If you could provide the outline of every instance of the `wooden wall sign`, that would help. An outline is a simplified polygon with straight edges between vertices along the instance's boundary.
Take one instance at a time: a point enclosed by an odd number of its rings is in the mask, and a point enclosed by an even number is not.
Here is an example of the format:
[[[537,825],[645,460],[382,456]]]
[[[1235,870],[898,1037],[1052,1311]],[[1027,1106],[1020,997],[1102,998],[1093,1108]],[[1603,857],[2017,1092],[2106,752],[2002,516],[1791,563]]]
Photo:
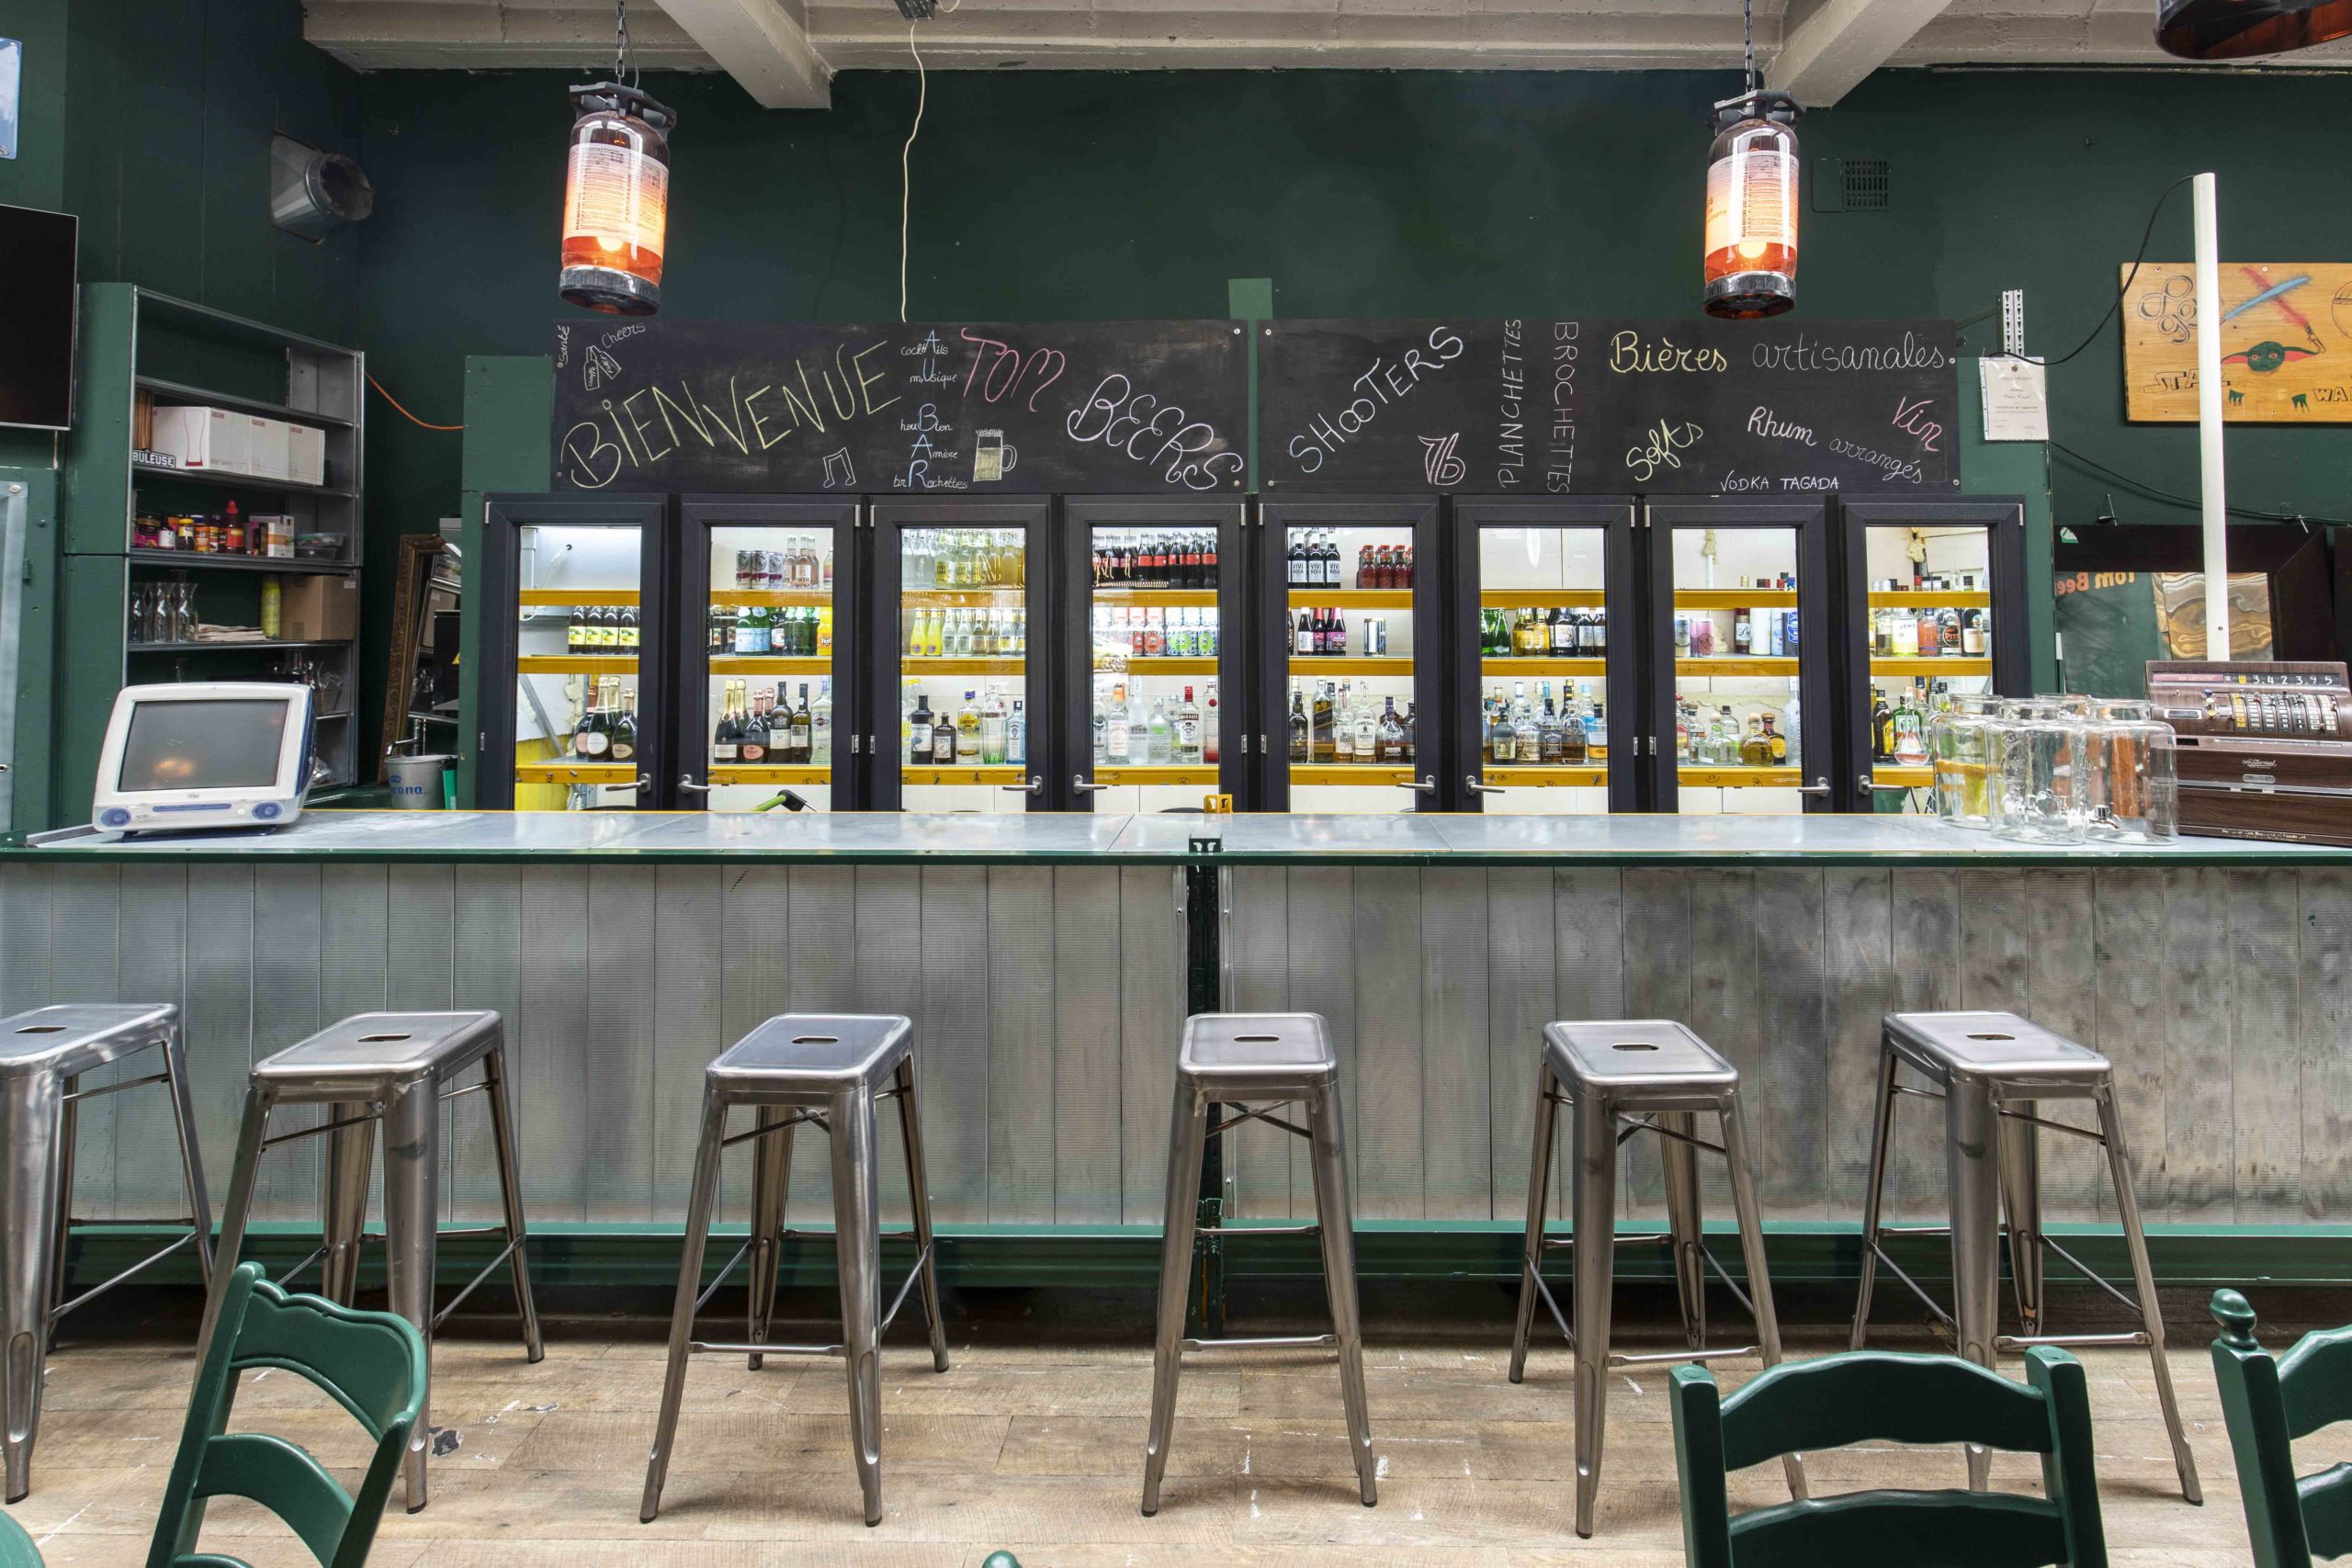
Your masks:
[[[2224,421],[2242,423],[2352,423],[2352,263],[2224,263],[2220,269]],[[2132,421],[2188,423],[2199,417],[2194,269],[2189,263],[2143,263],[2127,288],[2122,307],[2127,416]],[[2119,281],[2132,274],[2128,264],[2119,270]]]

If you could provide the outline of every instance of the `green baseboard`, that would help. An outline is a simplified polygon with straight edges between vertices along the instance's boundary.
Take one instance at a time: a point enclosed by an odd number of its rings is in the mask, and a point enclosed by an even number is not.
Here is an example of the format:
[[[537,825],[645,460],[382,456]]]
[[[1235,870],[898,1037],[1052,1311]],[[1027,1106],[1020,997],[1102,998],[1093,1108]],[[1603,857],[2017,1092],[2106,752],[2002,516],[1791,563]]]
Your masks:
[[[943,1283],[951,1287],[1150,1289],[1159,1279],[1159,1234],[1156,1226],[940,1226],[937,1262]],[[2171,1287],[2352,1286],[2352,1226],[2301,1225],[2210,1227],[2152,1226],[2148,1245],[2158,1281]],[[1366,1281],[1510,1281],[1518,1276],[1521,1226],[1500,1222],[1370,1222],[1356,1231],[1359,1276]],[[550,1286],[662,1287],[674,1285],[681,1245],[679,1229],[662,1224],[554,1224],[533,1230],[530,1249],[534,1279]],[[1851,1284],[1859,1278],[1859,1228],[1836,1223],[1768,1223],[1767,1251],[1777,1284]],[[1314,1238],[1294,1235],[1251,1237],[1247,1224],[1231,1228],[1218,1242],[1228,1280],[1318,1280],[1322,1269]],[[174,1234],[168,1227],[104,1226],[77,1231],[69,1252],[74,1278],[85,1282],[104,1279],[151,1252]],[[2109,1225],[2052,1225],[2052,1235],[2110,1280],[2129,1278],[2120,1233]],[[244,1253],[278,1272],[299,1261],[316,1245],[316,1232],[282,1224],[255,1226]],[[1893,1240],[1890,1254],[1923,1283],[1949,1280],[1949,1250],[1939,1238],[1910,1237]],[[822,1238],[786,1244],[786,1283],[826,1287],[835,1280],[831,1247]],[[438,1269],[444,1285],[464,1283],[495,1254],[496,1243],[469,1236],[442,1245]],[[1625,1244],[1618,1253],[1620,1279],[1669,1280],[1664,1248]],[[183,1250],[143,1277],[143,1283],[196,1283],[194,1257]],[[715,1232],[706,1258],[706,1277],[715,1274],[741,1244],[741,1227]],[[1735,1275],[1743,1273],[1728,1224],[1709,1224],[1716,1253]],[[362,1281],[381,1282],[381,1252],[369,1248]],[[886,1272],[908,1243],[886,1240]],[[2071,1272],[2053,1257],[2049,1278],[2062,1284]],[[1627,1225],[1623,1236],[1653,1235],[1655,1227]]]

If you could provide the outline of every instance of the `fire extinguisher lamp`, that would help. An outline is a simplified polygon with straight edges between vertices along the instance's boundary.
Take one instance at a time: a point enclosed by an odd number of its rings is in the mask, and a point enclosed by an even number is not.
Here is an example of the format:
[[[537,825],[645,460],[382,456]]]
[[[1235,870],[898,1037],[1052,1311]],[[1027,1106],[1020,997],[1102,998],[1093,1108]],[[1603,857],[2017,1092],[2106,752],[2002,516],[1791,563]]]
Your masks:
[[[1794,307],[1798,249],[1799,156],[1793,127],[1800,107],[1786,93],[1753,87],[1747,93],[1713,107],[1715,135],[1710,152],[1704,221],[1703,307],[1708,315],[1730,319],[1755,319],[1781,314]]]
[[[570,89],[576,117],[570,141],[562,231],[560,290],[566,302],[609,313],[649,316],[659,310],[665,239],[669,174],[669,134],[675,125],[674,112],[636,87],[606,81]]]
[[[2155,35],[2160,47],[2171,55],[2192,60],[2230,60],[2290,51],[2352,36],[2352,0],[2163,0]]]

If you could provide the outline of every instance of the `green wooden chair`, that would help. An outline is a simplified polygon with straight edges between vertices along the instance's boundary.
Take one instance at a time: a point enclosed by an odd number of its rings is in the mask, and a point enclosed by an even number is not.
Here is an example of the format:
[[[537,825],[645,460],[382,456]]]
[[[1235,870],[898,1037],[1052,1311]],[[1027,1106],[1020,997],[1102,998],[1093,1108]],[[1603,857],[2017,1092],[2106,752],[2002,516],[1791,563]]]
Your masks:
[[[2028,1382],[2021,1385],[1957,1358],[1864,1351],[1782,1365],[1760,1375],[1725,1400],[1703,1365],[1683,1365],[1671,1372],[1672,1406],[1688,1568],[1823,1568],[1901,1563],[1918,1568],[2105,1568],[2107,1558],[2094,1474],[2089,1409],[2082,1365],[2064,1350],[2041,1346],[2027,1350]],[[1878,1490],[1783,1504],[1730,1516],[1726,1473],[1791,1453],[1884,1439],[1908,1443],[1963,1443],[2042,1455],[2045,1497],[1964,1491]]]
[[[2255,1337],[2256,1314],[2240,1292],[2222,1289],[2212,1296],[2210,1308],[2222,1333],[2212,1343],[2211,1355],[2240,1484],[2256,1568],[2309,1568],[2314,1561],[2352,1553],[2352,1465],[2339,1464],[2305,1477],[2296,1476],[2291,1443],[2352,1415],[2352,1326],[2312,1332],[2277,1359],[2261,1348]]]
[[[43,1558],[32,1538],[11,1516],[0,1513],[0,1568],[44,1568]]]
[[[148,1568],[244,1568],[233,1558],[195,1550],[209,1497],[233,1495],[259,1502],[286,1522],[324,1568],[362,1568],[418,1419],[427,1383],[426,1345],[414,1326],[391,1314],[349,1310],[311,1295],[289,1295],[266,1280],[259,1264],[245,1263],[230,1279],[215,1331],[198,1375],[148,1558]],[[279,1438],[254,1432],[226,1432],[241,1372],[260,1367],[291,1371],[317,1385],[356,1417],[377,1443],[356,1499],[305,1450]]]

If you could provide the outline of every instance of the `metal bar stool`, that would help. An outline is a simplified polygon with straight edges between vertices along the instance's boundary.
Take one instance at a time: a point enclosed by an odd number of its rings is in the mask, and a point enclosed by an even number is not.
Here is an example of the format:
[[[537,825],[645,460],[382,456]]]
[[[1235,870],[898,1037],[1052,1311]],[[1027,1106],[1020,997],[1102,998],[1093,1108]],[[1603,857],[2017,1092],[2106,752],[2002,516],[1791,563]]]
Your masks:
[[[30,1462],[40,1411],[43,1360],[57,1320],[192,1242],[208,1285],[212,1278],[210,1212],[193,1129],[178,1011],[173,1004],[74,1004],[40,1008],[0,1021],[0,1332],[4,1332],[6,1501],[17,1503],[28,1493]],[[72,1300],[65,1300],[77,1106],[82,1101],[160,1082],[171,1097],[189,1214],[189,1234]],[[86,1090],[79,1087],[84,1074],[152,1048],[163,1053],[160,1071]]]
[[[1592,1536],[1605,1429],[1606,1376],[1611,1367],[1681,1363],[1759,1355],[1767,1368],[1780,1364],[1781,1349],[1740,1105],[1738,1070],[1682,1024],[1668,1020],[1554,1021],[1544,1031],[1522,1260],[1522,1281],[1509,1375],[1514,1384],[1522,1381],[1534,1309],[1540,1298],[1575,1352],[1576,1532]],[[1622,1241],[1669,1244],[1688,1350],[1620,1355],[1611,1348],[1611,1320],[1615,1247]],[[1666,1237],[1616,1237],[1617,1149],[1645,1130],[1661,1138],[1670,1230]],[[1743,1290],[1706,1248],[1702,1229],[1697,1154],[1702,1148],[1725,1158],[1749,1290]],[[1573,1233],[1568,1238],[1546,1238],[1544,1218],[1558,1114],[1563,1104],[1575,1109],[1571,1137]],[[1709,1269],[1753,1314],[1760,1344],[1707,1348],[1703,1292]],[[1572,1247],[1573,1329],[1541,1276],[1544,1252]],[[1808,1496],[1801,1456],[1786,1454],[1783,1472],[1793,1498]],[[1720,1144],[1698,1136],[1696,1117],[1710,1111],[1720,1119]]]
[[[881,1522],[879,1344],[912,1288],[920,1288],[935,1371],[949,1370],[936,1283],[933,1229],[917,1110],[910,1020],[898,1015],[785,1014],[769,1019],[709,1065],[659,1419],[641,1503],[641,1521],[656,1518],[683,1399],[687,1359],[696,1353],[745,1354],[755,1370],[766,1355],[839,1356],[846,1364],[852,1444],[868,1527]],[[768,1343],[783,1239],[823,1235],[784,1230],[793,1129],[811,1122],[830,1134],[842,1341],[825,1345]],[[897,1100],[912,1202],[913,1268],[885,1313],[880,1306],[880,1201],[876,1105]],[[752,1233],[707,1288],[700,1286],[723,1149],[748,1140],[756,1143]],[[695,1315],[748,1256],[752,1263],[748,1335],[743,1342],[700,1341],[693,1336]],[[739,1105],[756,1108],[754,1125],[730,1136],[725,1129],[730,1109]]]
[[[526,1241],[503,1024],[496,1011],[368,1012],[348,1017],[254,1066],[248,1089],[199,1348],[209,1341],[247,1227],[261,1155],[267,1149],[321,1135],[331,1136],[322,1196],[322,1244],[279,1279],[281,1284],[321,1261],[323,1295],[348,1306],[356,1291],[365,1220],[377,1123],[383,1123],[384,1233],[390,1310],[416,1325],[429,1343],[444,1320],[503,1264],[510,1265],[528,1362],[539,1362],[544,1349],[527,1269]],[[440,1103],[476,1092],[487,1092],[503,1200],[503,1225],[446,1230],[439,1228]],[[444,1237],[498,1236],[506,1245],[437,1314],[433,1309],[437,1246]],[[422,1407],[404,1462],[405,1502],[410,1513],[425,1506],[429,1414]],[[282,1105],[327,1105],[322,1124],[271,1135],[270,1115]],[[481,1081],[460,1089],[445,1087],[477,1062],[484,1068]]]
[[[1877,1268],[1882,1264],[1955,1334],[1962,1356],[1991,1370],[1998,1351],[2035,1346],[2146,1346],[2185,1499],[2200,1504],[2201,1494],[2165,1354],[2163,1327],[2115,1096],[2112,1066],[2102,1055],[2012,1013],[1993,1011],[1901,1012],[1886,1016],[1864,1217],[1860,1287],[1850,1342],[1856,1349],[1864,1344]],[[2123,1294],[2041,1230],[2036,1133],[2044,1127],[2104,1145],[2138,1299]],[[1888,1227],[1882,1224],[1883,1190],[1898,1096],[1944,1100],[1951,1225]],[[2137,1332],[2067,1336],[2041,1334],[2042,1251],[2046,1248],[2132,1311],[2142,1322]],[[1883,1251],[1883,1237],[1900,1235],[1950,1235],[1954,1282],[1954,1312],[1948,1313]],[[2024,1334],[1997,1334],[2000,1219],[2005,1190],[2009,1222],[2007,1238]],[[2091,1100],[2099,1131],[2074,1127],[2037,1115],[2040,1100]],[[1980,1489],[1987,1483],[1989,1456],[1973,1447],[1968,1451],[1971,1485]],[[1897,1064],[1907,1066],[1939,1087],[1941,1093],[1897,1083]]]
[[[1363,1368],[1360,1318],[1336,1055],[1325,1019],[1315,1013],[1213,1013],[1190,1016],[1182,1037],[1173,1101],[1150,1426],[1141,1512],[1157,1513],[1174,1416],[1182,1352],[1202,1350],[1336,1348],[1351,1445],[1363,1506],[1375,1506],[1376,1485]],[[1198,1224],[1197,1195],[1206,1137],[1251,1118],[1309,1140],[1318,1223],[1226,1232],[1254,1236],[1312,1234],[1319,1236],[1333,1332],[1321,1335],[1204,1339],[1184,1337]],[[1283,1104],[1304,1104],[1307,1126],[1281,1120],[1272,1113]],[[1213,1126],[1207,1121],[1213,1101],[1240,1108]]]

